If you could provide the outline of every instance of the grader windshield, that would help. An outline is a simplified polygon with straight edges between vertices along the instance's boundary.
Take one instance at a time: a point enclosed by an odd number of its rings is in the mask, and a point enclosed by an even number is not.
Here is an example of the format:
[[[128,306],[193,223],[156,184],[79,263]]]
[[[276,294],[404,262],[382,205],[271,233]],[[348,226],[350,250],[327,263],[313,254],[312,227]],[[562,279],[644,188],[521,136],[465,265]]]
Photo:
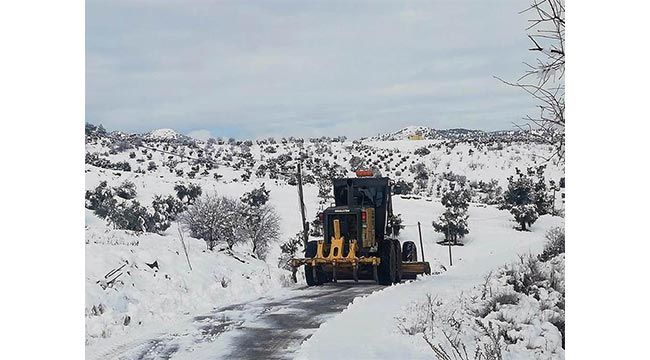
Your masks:
[[[369,207],[374,208],[375,212],[374,224],[375,228],[375,232],[378,241],[383,240],[385,231],[387,213],[392,211],[390,204],[390,188],[389,179],[384,177],[377,177],[373,178],[368,177],[364,178],[346,178],[336,179],[333,181],[334,189],[335,205],[338,207],[359,208],[365,208]]]
[[[358,214],[353,212],[354,213],[332,213],[327,215],[327,222],[326,240],[329,240],[334,233],[334,220],[339,220],[340,228],[340,232],[343,237],[347,240],[352,240],[352,239],[360,241],[360,228],[358,220]]]

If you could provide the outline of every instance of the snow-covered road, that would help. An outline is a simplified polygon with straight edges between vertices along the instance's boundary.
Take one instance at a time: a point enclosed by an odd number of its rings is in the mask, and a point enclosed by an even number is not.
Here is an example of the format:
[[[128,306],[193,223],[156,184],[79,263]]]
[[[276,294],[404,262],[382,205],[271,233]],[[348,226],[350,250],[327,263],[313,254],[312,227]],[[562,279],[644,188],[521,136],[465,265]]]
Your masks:
[[[361,282],[357,284],[350,282],[329,283],[317,288],[299,288],[271,297],[263,297],[255,301],[219,308],[206,315],[198,316],[170,332],[119,347],[101,357],[107,359],[213,359],[217,358],[232,359],[282,359],[293,358],[301,343],[308,338],[325,322],[345,309],[354,299],[384,288],[372,282]]]

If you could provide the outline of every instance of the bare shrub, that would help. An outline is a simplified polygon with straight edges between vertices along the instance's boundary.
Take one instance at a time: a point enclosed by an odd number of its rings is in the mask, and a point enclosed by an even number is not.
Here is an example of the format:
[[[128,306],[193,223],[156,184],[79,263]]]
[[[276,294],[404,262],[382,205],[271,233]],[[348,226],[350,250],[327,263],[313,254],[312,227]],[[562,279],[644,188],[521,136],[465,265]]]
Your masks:
[[[241,211],[241,217],[242,221],[239,227],[239,234],[242,240],[249,242],[252,246],[252,252],[259,258],[264,260],[268,251],[270,242],[277,242],[280,235],[280,218],[273,206],[265,205],[258,207],[243,205]]]
[[[195,200],[193,205],[189,206],[188,210],[180,215],[180,219],[182,223],[190,232],[192,237],[202,239],[206,242],[208,249],[212,251],[218,243],[225,243],[230,250],[240,240],[235,232],[240,223],[239,201],[224,196],[210,195],[206,195]]]
[[[482,306],[477,309],[474,314],[478,317],[483,318],[487,316],[491,313],[497,311],[501,305],[515,305],[519,302],[519,298],[517,294],[510,292],[501,293],[491,297],[487,300],[483,302]]]
[[[482,333],[488,339],[484,341],[477,340],[471,358],[467,351],[467,347],[464,342],[448,332],[442,331],[450,349],[448,351],[441,343],[434,344],[425,334],[424,338],[435,354],[438,359],[447,360],[502,360],[502,344],[504,339],[505,331],[498,326],[492,326],[492,322],[488,322],[488,325],[483,324],[483,322],[476,320],[477,326],[481,329]]]

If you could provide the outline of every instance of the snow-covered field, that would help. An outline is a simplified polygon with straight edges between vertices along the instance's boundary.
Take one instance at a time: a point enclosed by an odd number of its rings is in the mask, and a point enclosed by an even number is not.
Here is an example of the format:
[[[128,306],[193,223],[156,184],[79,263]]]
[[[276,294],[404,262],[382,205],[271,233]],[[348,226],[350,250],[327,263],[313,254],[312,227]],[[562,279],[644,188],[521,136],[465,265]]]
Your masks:
[[[406,226],[400,235],[401,240],[418,240],[417,222],[421,223],[425,257],[436,268],[444,264],[446,272],[389,288],[356,300],[341,314],[323,325],[303,346],[299,356],[305,358],[339,357],[344,358],[432,358],[432,353],[423,338],[400,333],[396,320],[408,307],[432,294],[449,302],[481,282],[486,273],[516,259],[517,255],[528,252],[537,253],[542,249],[546,230],[564,223],[561,217],[542,216],[528,232],[515,231],[511,213],[492,206],[473,203],[469,209],[469,233],[464,240],[465,246],[453,248],[453,267],[448,265],[448,249],[435,243],[444,237],[432,230],[431,221],[444,211],[437,193],[450,185],[443,173],[452,172],[471,182],[495,180],[503,188],[516,169],[543,164],[548,148],[539,144],[498,139],[487,141],[408,140],[403,137],[390,141],[374,138],[358,141],[323,139],[312,141],[281,140],[204,142],[189,140],[167,128],[142,138],[116,133],[87,138],[86,190],[92,190],[105,180],[110,188],[118,186],[126,180],[134,182],[137,192],[136,200],[149,207],[155,195],[175,195],[174,185],[190,183],[200,185],[204,193],[215,193],[236,198],[264,183],[270,194],[269,202],[280,215],[280,243],[271,244],[266,261],[257,259],[246,244],[237,245],[231,253],[223,247],[208,252],[204,241],[183,234],[192,271],[185,256],[176,222],[161,234],[147,233],[141,234],[114,229],[90,210],[86,210],[86,358],[100,358],[134,342],[177,329],[193,316],[203,314],[216,307],[252,300],[264,295],[283,297],[292,289],[289,272],[278,267],[279,245],[301,230],[297,191],[292,181],[296,163],[302,158],[305,174],[305,201],[310,222],[324,205],[318,198],[318,179],[331,173],[351,177],[356,160],[363,159],[363,166],[373,167],[395,180],[416,183],[413,190],[420,199],[394,196],[394,211],[401,214]],[[560,180],[564,169],[550,163],[545,170],[546,179]],[[96,159],[128,163],[130,170],[111,168]],[[419,163],[424,164],[428,177],[417,184],[418,171],[412,167]],[[209,159],[210,164],[193,160],[198,158]],[[105,285],[119,274],[116,281]],[[562,207],[558,195],[557,206]]]

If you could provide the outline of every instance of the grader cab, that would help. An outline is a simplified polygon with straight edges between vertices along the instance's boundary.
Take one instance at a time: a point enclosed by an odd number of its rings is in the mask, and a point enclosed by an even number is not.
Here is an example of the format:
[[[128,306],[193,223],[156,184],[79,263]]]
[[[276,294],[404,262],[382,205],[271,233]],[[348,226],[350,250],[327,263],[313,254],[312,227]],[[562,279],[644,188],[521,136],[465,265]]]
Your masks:
[[[320,285],[327,282],[342,280],[373,280],[380,284],[387,285],[400,282],[404,278],[413,279],[419,274],[430,274],[430,266],[426,261],[417,262],[417,250],[414,242],[408,240],[402,244],[392,236],[394,232],[392,220],[393,216],[390,179],[386,177],[372,177],[372,172],[358,170],[356,178],[334,179],[333,184],[335,206],[326,209],[320,214],[323,224],[324,238],[316,241],[307,241],[304,258],[292,258],[290,263],[295,274],[298,268],[304,265],[306,281],[309,286]]]

